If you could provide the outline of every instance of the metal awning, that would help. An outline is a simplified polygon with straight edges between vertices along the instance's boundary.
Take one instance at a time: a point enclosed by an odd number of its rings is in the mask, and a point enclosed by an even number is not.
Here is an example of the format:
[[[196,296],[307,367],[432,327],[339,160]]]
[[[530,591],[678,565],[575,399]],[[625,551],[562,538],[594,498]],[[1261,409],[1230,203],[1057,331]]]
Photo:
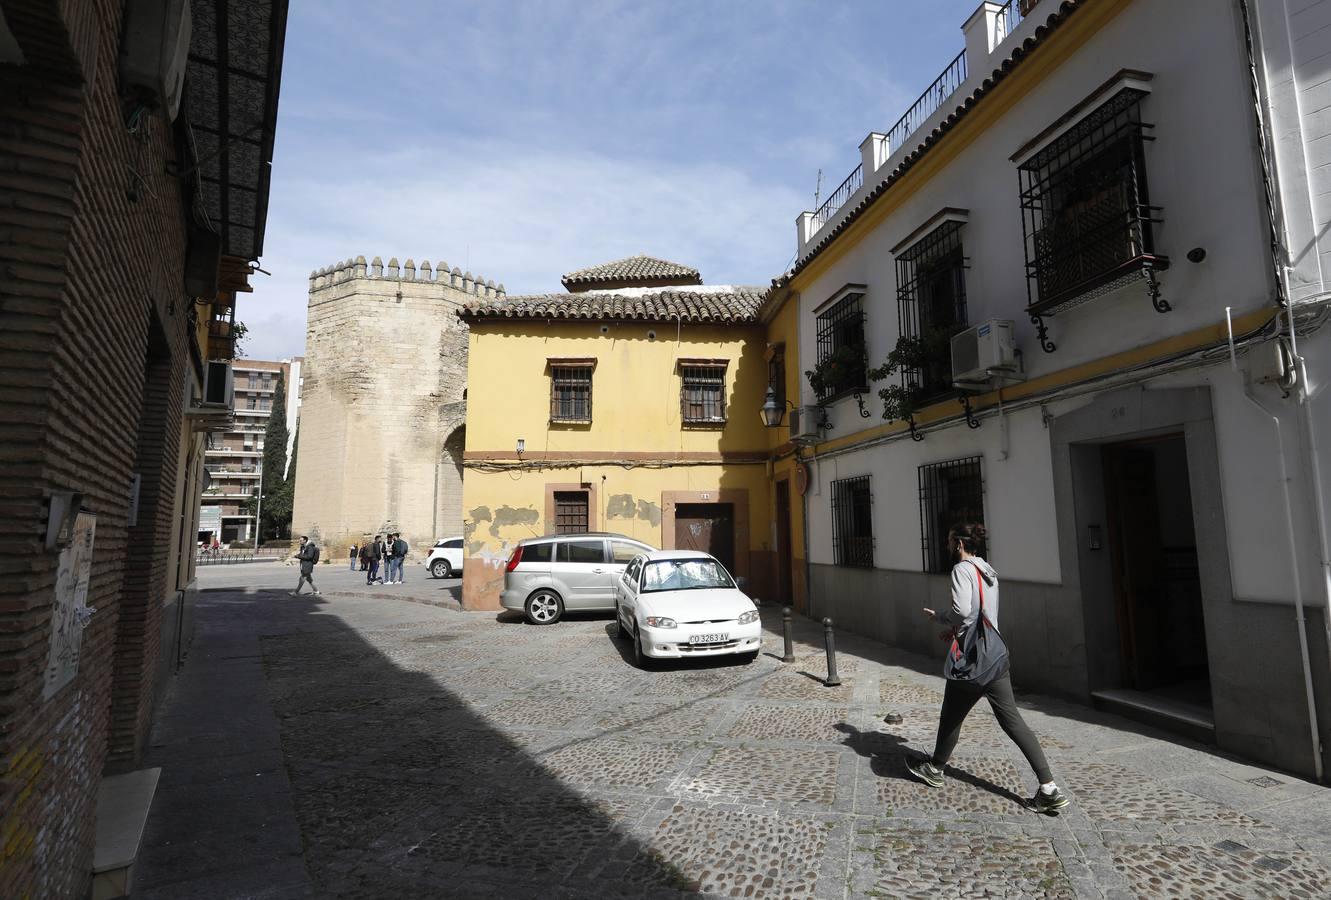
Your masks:
[[[245,261],[258,260],[263,248],[288,5],[287,0],[191,0],[193,27],[185,88],[184,111],[193,145],[195,183],[198,190],[196,209],[202,223],[221,237],[221,255]]]

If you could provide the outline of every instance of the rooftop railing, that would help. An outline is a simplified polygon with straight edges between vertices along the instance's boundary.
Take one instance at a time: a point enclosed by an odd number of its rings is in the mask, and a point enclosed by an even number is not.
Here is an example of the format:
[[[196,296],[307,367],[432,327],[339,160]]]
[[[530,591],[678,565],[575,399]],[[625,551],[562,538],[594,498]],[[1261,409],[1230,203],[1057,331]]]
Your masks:
[[[997,15],[995,22],[995,32],[993,44],[995,47],[1011,34],[1025,17],[1023,7],[1030,7],[1032,3],[1019,0],[1008,0]]]
[[[855,169],[815,212],[813,229],[816,233],[832,216],[844,206],[850,198],[863,185],[863,167],[861,163]]]
[[[964,49],[919,97],[886,134],[883,158],[887,157],[903,146],[912,134],[943,105],[947,98],[965,82],[967,75],[966,53]],[[814,212],[811,234],[815,233],[832,220],[864,183],[864,165],[862,162]],[[1008,4],[1012,15],[1021,16],[1016,7],[1016,0]]]

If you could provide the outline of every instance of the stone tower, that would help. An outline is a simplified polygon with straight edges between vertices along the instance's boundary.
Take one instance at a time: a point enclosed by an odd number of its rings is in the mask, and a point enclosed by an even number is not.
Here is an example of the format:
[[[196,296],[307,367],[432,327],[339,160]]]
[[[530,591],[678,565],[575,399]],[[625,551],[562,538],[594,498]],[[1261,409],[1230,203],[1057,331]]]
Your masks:
[[[310,534],[331,557],[345,556],[347,545],[384,530],[403,533],[416,554],[425,553],[434,540],[462,534],[462,465],[465,442],[465,401],[468,333],[455,311],[470,299],[504,296],[504,288],[441,263],[433,270],[429,262],[367,260],[362,256],[313,272],[310,278],[306,349],[292,534]]]

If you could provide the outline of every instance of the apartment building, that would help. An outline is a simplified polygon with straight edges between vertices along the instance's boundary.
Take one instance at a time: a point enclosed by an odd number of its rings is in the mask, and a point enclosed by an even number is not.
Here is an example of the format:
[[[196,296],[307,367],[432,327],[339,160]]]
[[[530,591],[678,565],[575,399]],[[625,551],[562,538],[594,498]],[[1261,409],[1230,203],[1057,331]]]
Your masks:
[[[948,604],[949,526],[981,521],[991,534],[989,557],[1004,579],[1002,621],[1018,684],[1134,715],[1295,772],[1323,778],[1331,724],[1328,510],[1322,489],[1331,335],[1324,329],[1331,187],[1324,167],[1331,3],[1252,0],[1044,0],[981,4],[963,27],[964,48],[895,124],[865,137],[858,166],[822,206],[797,217],[797,261],[779,284],[799,297],[801,357],[810,362],[795,441],[806,445],[810,593],[814,614],[900,645],[937,653],[936,629],[919,611]]]
[[[202,493],[198,540],[206,546],[215,535],[223,546],[235,542],[253,542],[255,534],[255,515],[248,503],[260,492],[265,434],[273,408],[279,375],[283,379],[285,398],[283,410],[288,432],[288,458],[294,441],[299,412],[302,357],[282,361],[236,360],[233,365],[233,419],[230,429],[213,435],[205,454],[207,475]]]

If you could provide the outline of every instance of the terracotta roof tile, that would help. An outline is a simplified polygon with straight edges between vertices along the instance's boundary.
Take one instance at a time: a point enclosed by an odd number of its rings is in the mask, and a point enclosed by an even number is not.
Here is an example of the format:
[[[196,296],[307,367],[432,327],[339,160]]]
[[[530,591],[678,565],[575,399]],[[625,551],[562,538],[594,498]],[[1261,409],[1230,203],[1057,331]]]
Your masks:
[[[754,286],[718,286],[642,288],[490,298],[471,302],[457,312],[465,320],[501,319],[622,320],[667,321],[678,318],[693,323],[755,324],[768,289]]]
[[[644,255],[638,255],[574,271],[563,276],[561,282],[571,291],[575,285],[590,285],[609,282],[642,282],[647,283],[668,280],[676,284],[701,284],[701,276],[696,269],[672,262]]]

